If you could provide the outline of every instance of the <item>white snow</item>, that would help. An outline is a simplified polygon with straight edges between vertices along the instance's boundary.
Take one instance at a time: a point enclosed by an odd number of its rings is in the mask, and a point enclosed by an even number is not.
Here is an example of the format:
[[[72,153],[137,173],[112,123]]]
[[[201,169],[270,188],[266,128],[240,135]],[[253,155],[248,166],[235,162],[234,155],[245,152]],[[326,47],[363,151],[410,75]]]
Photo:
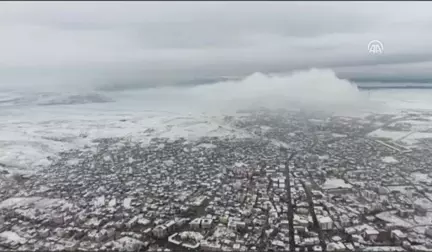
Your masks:
[[[265,133],[272,129],[270,126],[267,126],[263,125],[261,126],[260,126],[262,133]]]
[[[203,235],[197,232],[191,231],[184,231],[180,233],[179,234],[181,238],[182,236],[182,239],[186,239],[187,238],[192,239],[196,241],[199,241],[203,239],[204,237]]]
[[[415,120],[413,119],[409,120],[401,116],[392,118],[397,120],[388,126],[393,126],[400,123],[411,124],[410,128],[405,131],[397,131],[378,129],[368,134],[370,137],[387,138],[393,141],[401,142],[405,145],[416,145],[419,139],[432,138],[432,132],[418,132],[432,129],[432,122],[431,117],[427,115],[420,112],[414,113],[414,111],[410,111],[409,115],[415,114],[416,119],[422,119],[420,120]],[[405,114],[405,112],[402,113]]]
[[[236,167],[240,167],[238,168],[243,167],[247,166],[245,163],[241,162],[235,162],[234,166]]]
[[[386,112],[391,112],[398,113],[404,110],[428,111],[432,110],[432,103],[430,98],[431,94],[431,90],[405,89],[395,90],[383,90],[385,89],[368,92],[370,99],[379,102],[386,105]]]
[[[46,192],[50,190],[50,188],[46,186],[40,186],[38,190],[36,191],[40,193]]]
[[[420,230],[424,231],[432,222],[432,212],[428,212],[427,211],[426,216],[417,215],[413,216],[413,218],[415,222],[416,226],[417,225],[419,226],[415,228],[418,230]]]
[[[122,251],[135,251],[139,250],[140,247],[145,245],[146,244],[136,239],[126,236],[124,236],[117,240],[106,243],[106,245],[108,244],[112,244],[115,250]]]
[[[411,132],[403,131],[391,131],[379,129],[376,130],[368,134],[372,137],[383,138],[388,138],[395,141],[399,139],[401,139],[410,133]]]
[[[30,219],[34,219],[36,216],[36,209],[29,209],[25,210],[21,209],[16,209],[15,212],[21,215],[22,216],[23,216]]]
[[[325,154],[326,155],[321,155],[317,157],[321,160],[325,160],[329,159],[329,155]]]
[[[135,140],[147,142],[154,137],[167,137],[172,139],[182,137],[193,139],[203,136],[226,136],[249,137],[250,135],[240,130],[234,129],[224,123],[222,119],[224,115],[235,114],[230,104],[219,104],[222,102],[212,92],[224,90],[220,94],[226,94],[226,90],[211,86],[187,90],[160,89],[137,91],[128,91],[104,94],[116,101],[109,103],[90,103],[86,104],[39,106],[47,100],[33,102],[32,94],[1,93],[2,100],[8,102],[1,105],[0,113],[0,162],[15,167],[26,169],[35,169],[49,164],[48,156],[55,156],[57,152],[73,148],[83,148],[87,145],[90,149],[94,146],[93,139],[107,137],[121,137],[128,136]],[[377,112],[392,112],[397,116],[405,109],[432,110],[431,94],[429,90],[416,91],[412,90],[395,91],[391,90],[371,91],[368,99],[385,106]],[[403,141],[412,144],[421,138],[432,137],[432,133],[422,133],[416,132],[406,137]],[[408,132],[397,133],[378,130],[370,135],[385,135],[393,139],[404,137]],[[10,106],[17,97],[31,101],[24,107]],[[64,94],[58,93],[59,98],[49,97],[50,102],[67,99]],[[201,98],[201,92],[211,92],[203,98]],[[270,91],[263,87],[258,91]],[[416,123],[417,127],[423,127],[423,124]],[[257,77],[246,79],[246,82]],[[234,97],[238,94],[231,93]],[[161,99],[161,94],[166,99]],[[320,97],[316,97],[320,102]]]
[[[332,133],[332,136],[336,138],[343,138],[348,136],[345,134]]]
[[[217,146],[213,144],[207,143],[203,143],[199,145],[196,147],[201,148],[208,148],[208,149],[212,148],[216,148]]]
[[[401,120],[391,124],[388,126],[393,126],[398,123],[410,124],[411,125],[410,130],[413,131],[423,131],[432,128],[432,121],[430,121],[425,118],[422,116],[420,116],[421,118],[426,119],[427,121],[409,120]]]
[[[416,182],[432,182],[432,180],[428,175],[428,174],[417,172],[415,172],[411,174],[411,176],[414,180]]]
[[[167,166],[172,166],[176,163],[172,160],[166,160],[162,162]]]
[[[405,142],[412,145],[416,144],[420,139],[432,138],[432,131],[431,133],[423,132],[415,132],[411,134],[402,140]]]
[[[101,221],[101,220],[96,217],[92,217],[94,218],[89,219],[84,225],[88,227],[98,227],[100,225]]]
[[[393,156],[385,156],[387,157],[383,157],[382,160],[384,163],[396,163],[400,162],[393,157]]]
[[[116,198],[114,198],[110,200],[108,204],[110,208],[111,207],[115,207],[117,202],[116,203]]]
[[[399,141],[409,146],[410,145],[415,145],[418,141],[419,139],[432,138],[432,133],[423,132],[405,131],[391,131],[379,129],[376,130],[368,134],[368,136],[378,138],[387,138],[393,141]]]
[[[370,246],[362,249],[361,251],[368,252],[404,252],[407,251],[403,248],[399,246]]]
[[[78,164],[80,160],[77,158],[70,158],[72,159],[68,159],[67,162],[68,165],[77,165]]]
[[[0,209],[3,208],[17,207],[26,205],[42,200],[42,198],[40,197],[27,197],[29,198],[21,197],[11,197],[13,198],[9,198],[0,203]]]
[[[97,197],[94,202],[94,206],[99,207],[101,207],[105,205],[105,196],[99,196],[101,197]]]
[[[147,225],[151,223],[151,221],[145,218],[141,217],[140,217],[137,222],[138,224],[146,226],[144,225]]]
[[[403,194],[407,194],[410,189],[409,189],[405,186],[388,186],[388,189],[391,191],[398,191]]]
[[[69,203],[63,200],[59,199],[53,199],[38,197],[12,197],[0,202],[0,209],[5,208],[19,207],[26,206],[33,203],[35,208],[37,208],[41,209],[50,207],[55,206],[69,206]]]
[[[172,139],[184,137],[192,140],[204,136],[221,136],[230,135],[238,137],[249,137],[247,133],[229,127],[223,124],[222,120],[205,115],[191,116],[185,116],[178,109],[173,112],[159,111],[147,111],[126,107],[128,112],[122,112],[121,104],[110,106],[111,111],[100,106],[87,104],[86,106],[61,106],[37,107],[19,111],[9,111],[7,120],[0,120],[0,126],[2,130],[0,134],[0,162],[6,164],[27,169],[37,168],[49,164],[46,156],[53,156],[60,151],[87,146],[93,146],[92,140],[99,138],[116,137],[128,137],[145,142],[155,137],[166,137]],[[77,160],[72,160],[70,164],[75,164]],[[127,121],[119,121],[126,117]]]
[[[421,206],[425,208],[425,209],[432,210],[432,202],[425,198],[418,198],[414,200],[414,204],[416,204]]]
[[[414,224],[410,222],[407,221],[409,220],[402,219],[397,216],[395,211],[391,212],[383,212],[376,214],[376,217],[380,219],[389,223],[392,223],[402,227],[408,228],[413,226]]]
[[[24,244],[26,241],[27,240],[21,237],[16,233],[11,231],[5,231],[1,233],[0,234],[0,238],[2,238],[6,240],[6,242],[16,242],[22,244]]]
[[[292,146],[286,143],[275,139],[271,139],[271,142],[275,145],[277,146],[281,146],[288,149],[292,147]],[[289,134],[291,134],[290,132]]]
[[[132,198],[128,198],[124,199],[123,203],[123,207],[127,209],[131,207],[131,204]]]
[[[352,185],[345,183],[345,181],[341,179],[331,178],[327,179],[326,179],[325,183],[322,186],[323,189],[327,189],[342,188],[352,188]]]

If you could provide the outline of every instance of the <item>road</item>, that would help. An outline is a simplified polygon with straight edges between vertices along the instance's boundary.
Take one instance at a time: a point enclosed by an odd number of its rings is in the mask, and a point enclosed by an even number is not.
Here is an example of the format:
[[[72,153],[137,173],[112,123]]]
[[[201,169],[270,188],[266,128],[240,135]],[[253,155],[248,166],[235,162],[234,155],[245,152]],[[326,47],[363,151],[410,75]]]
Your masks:
[[[326,245],[322,231],[316,216],[314,208],[314,204],[312,196],[312,194],[309,187],[307,186],[303,180],[301,180],[301,183],[306,193],[309,206],[309,211],[312,217],[314,226],[317,229],[321,247],[323,252],[326,252]],[[318,144],[318,140],[316,136],[314,136],[314,140],[312,144],[305,150],[308,152]],[[304,165],[304,169],[306,169],[309,175],[310,180],[314,183],[315,182],[312,178],[312,175],[309,169],[305,163]]]
[[[289,167],[289,163],[296,154],[296,152],[292,152],[285,162],[285,169],[284,173],[285,177],[285,187],[287,191],[288,214],[289,228],[289,242],[290,250],[292,251],[296,250],[295,249],[294,229],[293,224],[294,216],[291,193],[290,172]],[[286,148],[281,147],[281,153],[283,156],[287,156],[287,152]]]
[[[301,181],[306,193],[308,202],[309,204],[309,211],[312,217],[314,226],[318,231],[318,234],[320,242],[321,247],[323,252],[326,252],[326,245],[322,231],[316,216],[314,209],[314,203],[312,198],[312,194],[308,186],[307,187],[304,181]]]

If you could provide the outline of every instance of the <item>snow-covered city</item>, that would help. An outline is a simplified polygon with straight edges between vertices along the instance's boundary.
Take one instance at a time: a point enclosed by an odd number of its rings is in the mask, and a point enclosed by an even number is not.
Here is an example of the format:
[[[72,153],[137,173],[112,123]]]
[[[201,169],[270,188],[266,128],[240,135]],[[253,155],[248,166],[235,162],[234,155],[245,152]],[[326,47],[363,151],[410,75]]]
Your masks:
[[[432,251],[432,174],[429,170],[432,160],[430,153],[431,142],[423,136],[431,132],[432,113],[407,111],[398,115],[372,114],[362,118],[339,116],[301,111],[259,109],[240,112],[237,117],[229,116],[224,117],[225,125],[242,132],[243,135],[212,136],[189,140],[185,138],[154,138],[145,143],[126,137],[96,139],[93,145],[65,151],[51,161],[49,166],[28,174],[11,173],[3,166],[0,196],[1,227],[0,244],[2,249],[25,250],[83,250],[170,251],[188,250],[213,251]]]
[[[432,252],[432,32],[432,2],[421,1],[88,1],[0,1],[0,251],[19,251],[236,252]]]

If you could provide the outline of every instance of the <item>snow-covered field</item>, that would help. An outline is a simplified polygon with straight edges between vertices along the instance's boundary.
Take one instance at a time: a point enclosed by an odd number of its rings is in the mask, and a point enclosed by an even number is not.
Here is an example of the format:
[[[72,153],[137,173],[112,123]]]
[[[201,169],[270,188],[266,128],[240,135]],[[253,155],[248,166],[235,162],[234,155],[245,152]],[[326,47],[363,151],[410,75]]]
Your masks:
[[[327,189],[344,188],[351,188],[352,186],[352,185],[345,183],[345,181],[341,179],[331,178],[327,179],[326,179],[325,183],[322,186],[323,189]]]
[[[410,123],[412,126],[409,131],[397,131],[382,129],[381,128],[369,133],[369,137],[382,138],[386,138],[392,141],[402,142],[405,146],[411,146],[417,144],[419,139],[432,138],[432,132],[418,132],[421,131],[428,130],[432,130],[432,121],[423,121],[419,122],[417,121],[401,120],[396,123]],[[390,124],[394,125],[395,123]]]
[[[387,157],[383,157],[382,160],[384,163],[398,163],[398,159],[397,161],[393,156],[385,156]]]
[[[99,138],[128,136],[145,142],[155,137],[179,138],[177,137],[194,138],[205,136],[224,136],[229,135],[239,137],[249,136],[244,132],[231,128],[223,123],[222,116],[228,114],[235,114],[235,110],[225,101],[219,104],[214,97],[208,102],[201,96],[193,92],[176,93],[171,91],[164,95],[159,91],[135,91],[112,93],[70,94],[49,93],[45,94],[0,93],[0,164],[19,169],[27,169],[31,170],[49,163],[47,157],[63,150],[74,148],[81,148],[92,145],[92,140]],[[379,91],[368,92],[369,99],[382,105],[378,112],[398,114],[403,110],[416,108],[432,110],[432,103],[429,98],[432,92],[428,90],[413,91],[407,90],[387,91]],[[398,139],[407,135],[402,133],[384,132],[379,130],[373,133],[378,136],[384,134],[388,137]],[[415,132],[403,139],[410,142],[431,133],[421,133]]]
[[[100,138],[117,137],[131,137],[146,142],[155,137],[164,137],[172,139],[183,137],[190,139],[206,136],[224,136],[229,135],[239,137],[247,136],[246,134],[222,124],[222,117],[214,114],[206,114],[190,107],[170,106],[169,100],[166,105],[130,99],[126,97],[119,97],[117,101],[105,103],[105,102],[52,105],[40,105],[39,103],[16,106],[2,104],[0,112],[0,164],[19,168],[35,168],[48,164],[47,156],[72,148],[81,148],[93,145],[92,140]],[[6,100],[4,93],[2,100]]]
[[[389,211],[387,212],[382,212],[376,215],[376,217],[384,221],[395,224],[402,227],[409,228],[415,225],[414,224],[414,223],[408,221],[401,218],[396,215],[396,211]]]
[[[424,114],[432,111],[432,101],[430,98],[432,94],[432,90],[401,89],[403,90],[378,90],[368,92],[369,98],[383,105],[384,110],[380,110],[378,113],[385,111],[388,114],[395,114],[394,119],[401,119],[387,125],[391,127],[397,124],[409,124],[410,126],[408,130],[398,131],[383,129],[377,129],[369,134],[370,137],[385,138],[402,143],[405,147],[416,145],[420,139],[428,138],[432,138],[432,132],[423,132],[427,130],[432,130],[432,116],[429,114]],[[412,120],[413,117],[418,120]],[[408,119],[404,117],[412,117]]]
[[[367,92],[370,99],[385,104],[389,111],[393,110],[395,112],[406,110],[425,111],[432,111],[432,101],[430,98],[432,94],[432,90],[428,89],[381,89],[383,90],[364,91]]]

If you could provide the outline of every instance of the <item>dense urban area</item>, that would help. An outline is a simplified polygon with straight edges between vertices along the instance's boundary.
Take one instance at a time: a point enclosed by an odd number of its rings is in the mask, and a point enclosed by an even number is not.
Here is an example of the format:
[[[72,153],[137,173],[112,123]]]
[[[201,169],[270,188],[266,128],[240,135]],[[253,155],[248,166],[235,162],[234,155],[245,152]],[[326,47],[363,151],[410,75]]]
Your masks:
[[[59,158],[52,158],[51,166],[29,175],[13,175],[3,168],[0,192],[0,250],[94,251],[99,250],[148,251],[412,251],[432,251],[432,184],[430,140],[424,139],[411,146],[385,137],[373,137],[369,134],[378,130],[410,131],[411,124],[402,121],[427,121],[432,114],[406,112],[403,116],[387,115],[372,115],[362,118],[355,118],[307,112],[262,110],[244,111],[237,117],[226,116],[225,121],[234,128],[248,133],[251,137],[205,137],[198,140],[154,138],[150,143],[144,143],[128,138],[98,139],[97,148],[89,147],[63,152]],[[431,131],[423,128],[424,133]]]

